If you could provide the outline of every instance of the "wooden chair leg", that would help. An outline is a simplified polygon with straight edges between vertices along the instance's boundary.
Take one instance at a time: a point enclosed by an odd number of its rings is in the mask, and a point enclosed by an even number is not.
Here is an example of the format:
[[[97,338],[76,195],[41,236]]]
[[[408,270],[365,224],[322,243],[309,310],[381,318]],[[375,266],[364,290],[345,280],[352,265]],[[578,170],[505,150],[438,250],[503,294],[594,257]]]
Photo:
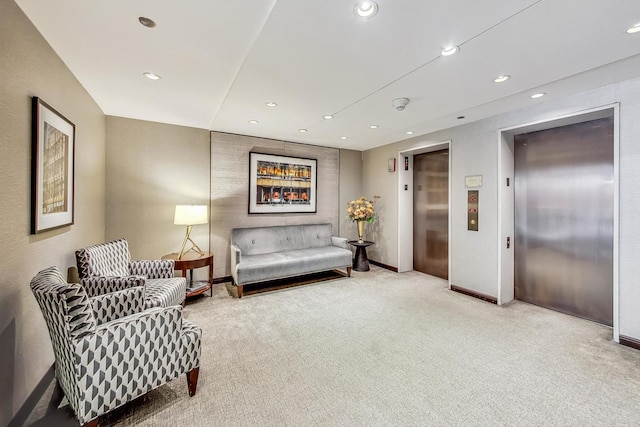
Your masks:
[[[352,267],[347,267],[347,276],[350,277],[351,277]]]
[[[192,397],[196,394],[198,378],[199,374],[199,367],[198,367],[186,373],[188,388],[189,396]]]
[[[235,286],[237,287],[238,298],[242,298],[243,294],[243,285],[239,285]]]

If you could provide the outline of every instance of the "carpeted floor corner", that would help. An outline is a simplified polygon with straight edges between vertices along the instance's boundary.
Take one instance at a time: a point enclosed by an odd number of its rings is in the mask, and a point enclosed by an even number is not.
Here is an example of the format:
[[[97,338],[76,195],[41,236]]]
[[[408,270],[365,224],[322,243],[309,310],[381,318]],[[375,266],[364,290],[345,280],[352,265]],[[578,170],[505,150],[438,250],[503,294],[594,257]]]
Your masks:
[[[517,301],[502,307],[447,290],[445,281],[415,272],[398,274],[374,266],[371,271],[285,289],[232,298],[225,284],[215,285],[213,297],[200,297],[186,304],[184,316],[203,328],[202,361],[197,395],[189,399],[185,378],[180,378],[101,418],[100,425],[127,426],[179,425],[184,426],[216,426],[475,425],[576,425],[637,425],[640,415],[640,352],[613,343],[610,328]]]

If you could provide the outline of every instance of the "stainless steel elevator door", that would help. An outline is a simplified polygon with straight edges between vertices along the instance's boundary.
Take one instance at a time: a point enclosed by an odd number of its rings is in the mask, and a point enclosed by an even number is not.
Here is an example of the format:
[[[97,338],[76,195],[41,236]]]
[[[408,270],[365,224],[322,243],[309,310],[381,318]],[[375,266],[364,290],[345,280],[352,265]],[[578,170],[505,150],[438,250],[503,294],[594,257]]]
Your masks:
[[[414,189],[413,260],[414,270],[445,279],[448,279],[448,229],[449,153],[447,149],[414,156],[414,174],[413,179]]]
[[[515,295],[517,299],[608,325],[613,324],[613,211],[614,195],[613,172],[613,117],[515,136],[514,142],[515,152],[515,233],[514,245],[515,265]]]

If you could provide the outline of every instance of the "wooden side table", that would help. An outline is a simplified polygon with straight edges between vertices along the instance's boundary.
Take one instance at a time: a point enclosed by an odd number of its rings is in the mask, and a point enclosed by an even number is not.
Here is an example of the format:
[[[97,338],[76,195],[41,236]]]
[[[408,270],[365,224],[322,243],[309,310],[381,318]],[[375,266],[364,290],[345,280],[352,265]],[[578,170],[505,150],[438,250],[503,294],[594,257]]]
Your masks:
[[[196,253],[185,254],[182,259],[178,259],[178,254],[176,253],[167,254],[162,257],[163,260],[174,260],[175,265],[173,269],[182,271],[182,276],[186,278],[188,269],[190,272],[187,284],[187,292],[186,297],[190,297],[202,294],[209,290],[211,291],[209,296],[213,297],[213,273],[214,263],[213,254],[206,251],[202,257]],[[209,279],[205,286],[193,288],[193,269],[198,268],[205,267],[209,266]]]
[[[356,252],[355,257],[353,261],[353,270],[361,272],[369,271],[370,269],[369,263],[366,251],[366,247],[367,247],[376,243],[369,241],[365,241],[361,243],[356,240],[352,241],[348,241],[349,244],[356,247]]]

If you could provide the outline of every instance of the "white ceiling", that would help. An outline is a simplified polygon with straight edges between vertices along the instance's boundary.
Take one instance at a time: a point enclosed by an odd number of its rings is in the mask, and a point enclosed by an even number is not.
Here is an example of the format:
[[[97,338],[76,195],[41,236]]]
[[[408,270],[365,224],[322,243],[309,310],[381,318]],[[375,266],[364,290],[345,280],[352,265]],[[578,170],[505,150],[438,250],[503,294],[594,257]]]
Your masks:
[[[640,33],[626,34],[625,29],[640,22],[640,1],[631,0],[377,0],[380,12],[371,19],[358,18],[353,12],[356,0],[140,0],[136,1],[84,0],[15,0],[107,115],[111,115],[333,147],[363,150],[412,137],[405,133],[410,130],[418,135],[472,121],[546,100],[640,75]],[[412,100],[404,111],[396,111],[390,102],[400,96]],[[453,44],[461,46],[458,55],[440,57],[441,48]],[[143,16],[153,19],[158,25],[152,29],[141,26],[137,18]],[[160,81],[151,81],[141,75],[147,70],[163,76]],[[513,76],[507,83],[497,84],[492,80],[503,73]],[[545,91],[548,96],[532,101],[530,94]],[[278,107],[266,107],[267,100],[278,103]],[[323,119],[324,114],[335,114],[332,120]]]

